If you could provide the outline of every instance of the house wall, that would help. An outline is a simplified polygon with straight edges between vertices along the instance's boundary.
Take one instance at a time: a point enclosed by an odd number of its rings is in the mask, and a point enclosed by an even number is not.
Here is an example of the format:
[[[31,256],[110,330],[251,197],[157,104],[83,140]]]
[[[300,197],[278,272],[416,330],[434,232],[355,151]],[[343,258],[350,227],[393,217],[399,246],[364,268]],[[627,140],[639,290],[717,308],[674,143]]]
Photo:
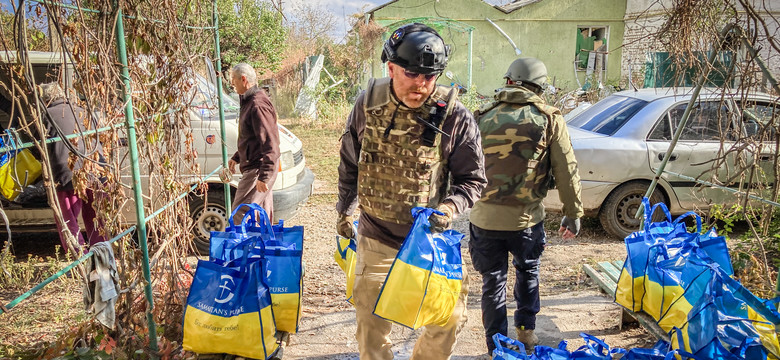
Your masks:
[[[643,79],[643,71],[647,55],[657,51],[664,51],[662,46],[653,35],[659,31],[664,24],[667,11],[673,8],[675,1],[671,0],[627,0],[626,8],[624,41],[625,45],[622,62],[622,72],[625,78],[631,73],[634,80]],[[780,34],[780,29],[777,21],[772,18],[780,18],[780,1],[750,0],[756,10],[760,12],[767,25],[769,36],[777,38]],[[767,33],[762,25],[754,46],[761,49],[759,52],[776,78],[780,78],[780,54],[767,43]],[[744,11],[738,6],[742,19],[741,27],[745,28]],[[707,49],[694,49],[698,50],[709,50]]]
[[[579,26],[608,26],[608,56],[605,80],[619,80],[624,30],[623,19],[626,10],[625,1],[605,0],[543,0],[525,6],[507,14],[480,0],[398,0],[374,11],[373,17],[376,22],[385,26],[406,19],[421,17],[435,17],[448,18],[474,27],[472,43],[472,81],[480,94],[489,95],[504,82],[503,76],[509,64],[517,57],[511,45],[485,18],[490,18],[509,35],[522,52],[521,57],[537,57],[547,65],[550,82],[563,89],[574,89],[577,85],[574,68],[574,60],[576,49],[576,38]],[[465,87],[467,80],[468,34],[449,29],[441,32],[445,41],[454,48],[448,68],[456,81]],[[381,44],[379,44],[371,76],[383,76],[382,65],[378,59],[381,53]],[[438,83],[449,85],[452,80],[443,75]],[[584,79],[584,71],[578,73],[581,83]]]

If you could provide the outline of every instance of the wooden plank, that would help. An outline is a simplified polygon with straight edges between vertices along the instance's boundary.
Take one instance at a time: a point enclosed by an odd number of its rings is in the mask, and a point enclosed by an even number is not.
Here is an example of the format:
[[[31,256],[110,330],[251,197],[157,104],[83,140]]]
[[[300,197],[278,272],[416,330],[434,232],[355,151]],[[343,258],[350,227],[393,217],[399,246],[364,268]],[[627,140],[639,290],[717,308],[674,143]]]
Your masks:
[[[607,276],[604,275],[589,265],[587,264],[583,264],[583,268],[586,273],[598,284],[603,291],[610,295],[614,295],[617,285],[616,283]]]
[[[617,261],[613,261],[614,266],[622,271],[623,265],[624,265],[624,261],[620,260],[615,260]]]
[[[626,309],[626,313],[635,318],[644,328],[658,339],[661,339],[668,342],[671,342],[669,334],[664,332],[663,330],[652,317],[645,313],[636,313]]]
[[[610,277],[608,278],[612,279],[616,284],[618,280],[620,275],[620,269],[618,269],[610,262],[607,261],[603,262],[599,262],[598,265],[604,273],[605,273]]]
[[[615,261],[611,263],[607,262],[601,262],[598,264],[599,270],[587,264],[583,264],[583,269],[599,286],[603,291],[612,296],[614,296],[617,285],[613,277],[618,278],[624,262],[620,261]],[[644,313],[636,313],[627,309],[623,308],[623,313],[633,318],[649,332],[657,338],[669,342],[670,340],[668,333],[664,332],[653,318]]]

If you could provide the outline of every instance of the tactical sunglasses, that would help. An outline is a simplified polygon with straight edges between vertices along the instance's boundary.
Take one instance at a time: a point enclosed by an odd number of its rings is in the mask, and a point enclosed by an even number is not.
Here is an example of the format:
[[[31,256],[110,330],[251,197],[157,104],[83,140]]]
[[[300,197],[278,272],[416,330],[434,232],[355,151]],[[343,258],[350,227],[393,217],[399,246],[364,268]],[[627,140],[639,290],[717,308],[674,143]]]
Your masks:
[[[425,81],[431,81],[433,80],[440,75],[439,73],[429,74],[422,74],[409,71],[403,68],[403,72],[406,77],[413,80],[419,79],[420,75],[424,77]]]

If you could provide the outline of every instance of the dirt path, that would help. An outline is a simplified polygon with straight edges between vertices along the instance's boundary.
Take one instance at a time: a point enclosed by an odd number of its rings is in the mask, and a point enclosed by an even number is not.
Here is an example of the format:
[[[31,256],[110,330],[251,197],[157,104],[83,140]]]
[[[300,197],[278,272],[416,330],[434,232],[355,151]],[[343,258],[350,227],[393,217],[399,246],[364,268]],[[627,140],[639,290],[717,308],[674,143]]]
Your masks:
[[[582,263],[594,263],[598,261],[624,259],[625,249],[622,242],[609,239],[597,229],[588,229],[575,241],[565,242],[548,231],[548,245],[542,259],[541,279],[542,309],[538,318],[537,329],[542,345],[555,346],[562,340],[568,340],[570,351],[584,344],[578,333],[585,332],[603,339],[611,346],[628,348],[649,346],[656,340],[643,329],[633,325],[620,328],[620,308],[591,281],[581,271]],[[291,225],[304,225],[306,230],[304,256],[306,271],[304,301],[304,314],[299,333],[293,336],[290,346],[286,348],[284,359],[357,359],[357,344],[353,338],[356,327],[354,310],[345,300],[345,277],[332,258],[335,241],[335,195],[315,195],[300,215],[287,223]],[[481,278],[472,268],[465,239],[463,253],[470,279],[467,323],[459,338],[454,359],[470,359],[486,354],[480,310]],[[395,325],[391,337],[396,358],[402,359],[410,357],[416,339],[420,332]],[[461,216],[454,225],[455,229],[467,234],[467,216]],[[508,289],[508,306],[510,313],[514,308],[511,284]]]
[[[625,258],[624,243],[606,237],[597,224],[587,222],[583,232],[576,240],[565,242],[548,230],[547,246],[542,259],[541,279],[542,309],[537,321],[537,332],[543,345],[556,346],[560,340],[568,340],[570,351],[584,344],[578,333],[585,332],[603,339],[611,346],[627,348],[652,346],[654,338],[636,325],[620,328],[620,308],[581,272],[582,264]],[[304,259],[306,267],[303,316],[299,333],[292,337],[290,346],[286,348],[284,359],[357,359],[357,344],[353,338],[356,326],[354,309],[345,301],[345,277],[332,256],[335,246],[335,195],[313,195],[300,214],[285,224],[305,226],[305,240]],[[79,286],[72,282],[58,282],[4,317],[5,323],[0,326],[0,333],[9,334],[8,338],[0,339],[0,346],[14,344],[33,344],[42,341],[51,341],[80,318],[82,312]],[[463,257],[470,279],[467,323],[459,338],[454,359],[471,359],[481,357],[486,353],[480,309],[481,279],[471,265],[465,240],[463,242]],[[394,345],[393,350],[397,359],[408,359],[420,330],[414,331],[396,325],[391,336]],[[455,229],[467,234],[467,216],[462,215],[454,222]],[[512,297],[513,274],[510,274],[508,307],[511,314],[515,307]],[[547,229],[557,228],[558,219],[551,213]],[[17,295],[0,291],[0,300],[9,301]],[[57,241],[46,242],[46,247],[52,246]],[[35,247],[43,246],[39,241]]]

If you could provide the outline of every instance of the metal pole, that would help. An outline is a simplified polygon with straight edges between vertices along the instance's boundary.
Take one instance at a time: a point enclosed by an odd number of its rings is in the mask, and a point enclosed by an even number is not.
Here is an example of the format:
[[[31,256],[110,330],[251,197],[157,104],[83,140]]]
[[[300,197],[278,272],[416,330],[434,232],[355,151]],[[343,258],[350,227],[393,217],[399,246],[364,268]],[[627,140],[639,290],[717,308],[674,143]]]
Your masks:
[[[158,350],[156,326],[153,317],[153,302],[146,227],[138,157],[136,130],[133,117],[132,92],[128,64],[124,31],[122,11],[118,4],[114,2],[118,14],[117,18],[116,29],[117,48],[119,60],[121,64],[121,73],[123,84],[123,94],[125,105],[125,115],[133,180],[133,186],[137,220],[137,231],[143,256],[143,275],[145,280],[144,291],[148,305],[146,311],[149,335],[150,347],[152,351],[149,358],[158,359],[156,354]]]
[[[221,68],[221,55],[219,35],[219,26],[217,0],[212,0],[213,8],[214,35],[215,39],[215,50],[216,70],[218,73],[216,85],[218,96],[218,102],[220,125],[222,149],[222,155],[223,167],[228,170],[228,159],[226,143],[226,138],[225,119],[223,105],[223,98]],[[231,208],[232,210],[230,185],[225,183],[224,190],[225,207],[229,212]]]
[[[472,61],[473,51],[473,28],[469,30],[468,52],[467,65],[467,91],[471,91],[472,81],[472,66],[473,59]]]
[[[685,110],[678,126],[674,134],[673,139],[664,155],[664,157],[645,195],[646,198],[650,198],[665,167],[668,162],[686,124],[690,114],[709,73],[709,65],[713,63],[720,47],[720,44],[728,33],[735,26],[732,24],[727,24],[721,32],[715,44],[711,48],[707,61],[705,70],[701,72],[697,80],[697,83],[691,98]],[[644,210],[644,206],[639,206],[634,218],[640,218]]]

